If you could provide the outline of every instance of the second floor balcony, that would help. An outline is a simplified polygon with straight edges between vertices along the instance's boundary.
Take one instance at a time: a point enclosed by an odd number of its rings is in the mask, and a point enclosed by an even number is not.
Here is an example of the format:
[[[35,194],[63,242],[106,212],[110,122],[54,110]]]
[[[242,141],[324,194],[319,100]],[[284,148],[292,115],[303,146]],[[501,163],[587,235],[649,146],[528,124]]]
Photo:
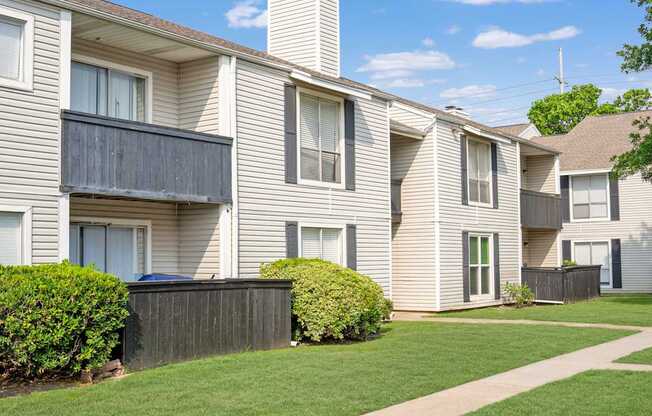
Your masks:
[[[561,199],[560,195],[521,189],[521,226],[526,228],[539,229],[559,230],[562,228],[561,213]]]

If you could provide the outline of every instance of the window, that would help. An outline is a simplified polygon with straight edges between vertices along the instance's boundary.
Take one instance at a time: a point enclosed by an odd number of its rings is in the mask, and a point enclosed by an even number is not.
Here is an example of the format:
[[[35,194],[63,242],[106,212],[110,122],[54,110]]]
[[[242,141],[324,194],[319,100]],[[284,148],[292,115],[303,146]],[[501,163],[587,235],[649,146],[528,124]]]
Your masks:
[[[342,143],[341,123],[343,118],[341,114],[342,108],[341,102],[311,95],[300,93],[299,98],[300,103],[299,110],[300,178],[304,180],[341,184],[342,180]]]
[[[335,228],[301,227],[301,252],[300,256],[306,258],[318,258],[338,264],[342,264],[342,243],[341,241],[342,229]]]
[[[143,122],[146,121],[146,79],[141,76],[106,68],[77,62],[72,62],[71,91],[71,110],[123,119]]]
[[[25,14],[0,6],[0,85],[13,88],[27,89],[32,90],[33,46],[33,17],[29,15]]]
[[[578,176],[572,177],[572,212],[574,220],[599,219],[603,219],[608,218],[608,183],[607,174],[599,174],[601,175],[583,176]]]
[[[469,201],[481,204],[491,204],[491,181],[492,177],[491,164],[491,145],[487,143],[474,140],[468,140],[468,161]]]
[[[491,264],[492,252],[491,236],[481,235],[475,235],[471,234],[469,237],[469,280],[470,296],[477,296],[490,295],[493,285],[493,274]]]
[[[22,214],[14,212],[0,212],[0,247],[3,247],[0,251],[0,265],[17,265],[22,264]]]
[[[609,243],[605,241],[606,242],[579,242],[574,244],[574,260],[579,265],[601,265],[601,284],[605,286],[611,286],[610,265],[610,254]]]
[[[84,266],[93,264],[100,270],[117,276],[124,281],[136,281],[147,272],[146,260],[147,252],[147,228],[143,226],[132,226],[92,224],[83,224],[79,223],[70,225],[70,261]]]

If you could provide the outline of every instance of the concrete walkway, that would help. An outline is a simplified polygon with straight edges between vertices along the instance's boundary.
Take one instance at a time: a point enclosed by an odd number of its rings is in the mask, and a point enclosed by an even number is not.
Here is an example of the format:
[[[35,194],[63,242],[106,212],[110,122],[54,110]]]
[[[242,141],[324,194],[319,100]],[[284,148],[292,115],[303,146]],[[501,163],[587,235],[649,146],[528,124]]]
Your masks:
[[[535,363],[486,378],[478,380],[371,413],[367,416],[423,416],[427,415],[448,416],[462,415],[552,382],[561,380],[589,370],[600,369],[636,371],[652,371],[652,366],[613,363],[613,361],[639,351],[652,347],[652,328],[645,328],[596,324],[575,324],[562,322],[557,324],[564,326],[621,329],[636,329],[642,332],[630,336]],[[417,318],[404,315],[396,318],[407,320],[425,320],[438,322],[488,324],[524,324],[549,325],[549,322],[529,321],[506,321],[448,318]]]

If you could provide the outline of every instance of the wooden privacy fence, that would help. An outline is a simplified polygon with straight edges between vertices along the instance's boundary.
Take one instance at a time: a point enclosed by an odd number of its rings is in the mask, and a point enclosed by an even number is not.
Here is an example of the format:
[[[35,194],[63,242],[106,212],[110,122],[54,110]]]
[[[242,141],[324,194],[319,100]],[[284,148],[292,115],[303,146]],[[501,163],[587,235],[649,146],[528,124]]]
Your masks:
[[[548,302],[556,302],[571,303],[584,300],[588,300],[600,296],[601,292],[600,281],[600,274],[601,266],[577,266],[573,267],[553,268],[522,268],[522,283],[527,285],[533,292],[537,301]]]
[[[130,316],[124,330],[122,346],[122,360],[129,369],[140,369],[207,356],[251,350],[258,350],[288,347],[290,343],[291,329],[290,281],[280,280],[234,280],[221,280],[161,282],[137,282],[128,284]]]

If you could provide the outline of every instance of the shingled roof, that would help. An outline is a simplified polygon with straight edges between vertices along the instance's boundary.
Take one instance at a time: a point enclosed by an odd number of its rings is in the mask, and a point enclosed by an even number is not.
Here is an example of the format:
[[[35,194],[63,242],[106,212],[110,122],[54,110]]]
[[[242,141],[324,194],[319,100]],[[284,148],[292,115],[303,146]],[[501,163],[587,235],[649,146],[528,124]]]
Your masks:
[[[513,135],[518,136],[526,130],[530,125],[529,123],[522,123],[518,124],[508,125],[503,126],[499,126],[495,127],[497,129],[506,133]]]
[[[532,139],[534,142],[555,148],[561,152],[560,161],[560,167],[562,171],[610,169],[613,164],[610,158],[632,149],[630,134],[637,129],[631,124],[639,118],[652,117],[652,111],[643,111],[620,114],[597,116],[589,116],[577,125],[572,131],[565,135],[545,136]]]

